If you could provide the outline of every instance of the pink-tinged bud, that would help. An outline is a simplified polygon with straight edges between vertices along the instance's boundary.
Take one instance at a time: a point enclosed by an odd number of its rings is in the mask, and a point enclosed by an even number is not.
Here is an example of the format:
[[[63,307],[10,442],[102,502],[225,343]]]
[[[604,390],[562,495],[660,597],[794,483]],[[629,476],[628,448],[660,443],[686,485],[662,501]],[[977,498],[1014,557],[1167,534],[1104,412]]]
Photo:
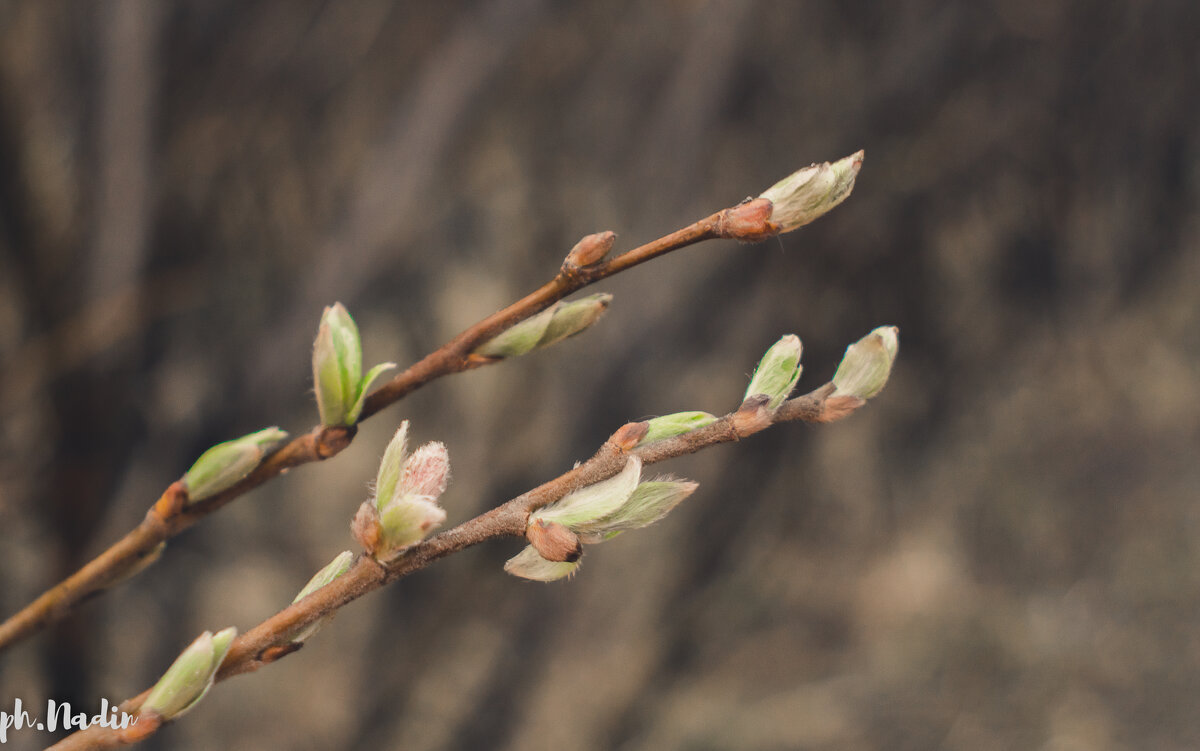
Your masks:
[[[582,545],[578,536],[566,527],[558,523],[535,519],[531,521],[526,531],[526,538],[542,557],[549,561],[556,562],[576,562],[582,554]]]
[[[449,461],[447,448],[441,442],[432,442],[418,448],[405,462],[397,488],[398,493],[426,496],[436,499],[446,490],[449,474]]]
[[[565,260],[566,266],[584,267],[592,265],[602,260],[612,248],[616,238],[616,234],[612,230],[599,233],[591,234],[581,239],[568,254]]]

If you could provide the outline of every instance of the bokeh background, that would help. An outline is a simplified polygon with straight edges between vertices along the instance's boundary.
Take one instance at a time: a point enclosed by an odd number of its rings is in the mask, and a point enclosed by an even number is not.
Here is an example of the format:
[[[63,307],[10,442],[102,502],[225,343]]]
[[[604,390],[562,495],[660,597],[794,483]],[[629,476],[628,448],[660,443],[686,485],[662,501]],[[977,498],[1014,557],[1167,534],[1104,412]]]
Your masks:
[[[662,523],[591,550],[574,581],[540,586],[501,572],[518,541],[480,545],[350,606],[301,652],[257,674],[220,684],[198,709],[144,746],[185,749],[1051,749],[1055,751],[1200,748],[1200,305],[1200,7],[1192,0],[1135,3],[1062,0],[587,1],[203,0],[0,1],[0,609],[6,616],[119,537],[207,446],[275,423],[297,434],[315,423],[308,356],[322,307],[340,299],[358,319],[368,360],[407,363],[549,278],[578,236],[612,228],[624,250],[760,191],[797,167],[867,149],[856,193],[833,214],[780,240],[749,246],[719,241],[684,250],[598,285],[616,299],[600,326],[547,352],[436,382],[365,423],[353,446],[330,463],[297,469],[175,539],[155,568],[80,609],[76,617],[0,656],[0,710],[67,700],[90,711],[143,690],[200,630],[252,626],[288,603],[312,572],[353,543],[347,527],[391,431],[410,418],[416,439],[447,442],[456,476],[443,502],[457,523],[570,468],[624,421],[695,408],[720,413],[735,407],[758,355],[785,332],[804,339],[807,389],[829,378],[845,346],[881,323],[902,328],[902,354],[887,390],[851,420],[825,427],[790,425],[665,466],[701,489]],[[52,738],[26,732],[11,747],[40,747]]]

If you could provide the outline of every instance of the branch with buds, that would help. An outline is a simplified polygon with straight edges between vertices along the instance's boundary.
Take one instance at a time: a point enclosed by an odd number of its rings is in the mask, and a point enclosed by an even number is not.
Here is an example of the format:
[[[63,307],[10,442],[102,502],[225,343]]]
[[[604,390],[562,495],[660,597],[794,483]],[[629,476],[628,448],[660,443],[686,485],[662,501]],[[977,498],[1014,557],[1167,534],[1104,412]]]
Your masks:
[[[345,604],[451,554],[496,537],[523,537],[529,545],[503,566],[511,575],[549,582],[576,572],[585,548],[658,521],[696,490],[697,483],[669,478],[642,480],[643,467],[726,442],[744,439],[775,424],[794,421],[825,423],[847,418],[884,387],[898,352],[898,330],[891,326],[878,328],[848,348],[832,381],[801,397],[789,398],[801,374],[799,338],[788,334],[771,347],[761,360],[737,410],[720,418],[704,412],[685,412],[624,425],[589,460],[554,479],[447,531],[426,537],[447,516],[438,501],[448,485],[449,455],[441,443],[431,443],[407,453],[408,422],[403,423],[384,452],[373,493],[352,520],[352,533],[365,550],[355,560],[349,550],[340,554],[303,588],[291,605],[235,639],[232,627],[213,635],[207,631],[188,647],[153,687],[120,705],[120,711],[137,715],[138,721],[126,729],[92,726],[61,741],[55,749],[109,748],[140,741],[196,705],[215,682],[258,669],[296,651]]]
[[[565,303],[570,293],[657,257],[701,241],[718,238],[754,242],[801,227],[834,208],[849,196],[864,156],[861,151],[843,159],[798,170],[756,198],[718,212],[677,231],[605,261],[617,237],[610,231],[587,236],[574,246],[554,278],[524,298],[480,321],[367,395],[371,383],[394,363],[381,363],[364,372],[358,329],[345,307],[337,303],[324,311],[314,347],[313,368],[320,424],[285,443],[288,433],[271,427],[214,447],[203,454],[181,479],[167,488],[139,525],[90,562],[0,624],[0,652],[70,612],[87,597],[130,578],[157,560],[169,539],[249,491],[292,468],[336,456],[353,441],[357,424],[437,378],[490,364],[551,345],[585,330],[599,319],[613,298],[603,293]]]

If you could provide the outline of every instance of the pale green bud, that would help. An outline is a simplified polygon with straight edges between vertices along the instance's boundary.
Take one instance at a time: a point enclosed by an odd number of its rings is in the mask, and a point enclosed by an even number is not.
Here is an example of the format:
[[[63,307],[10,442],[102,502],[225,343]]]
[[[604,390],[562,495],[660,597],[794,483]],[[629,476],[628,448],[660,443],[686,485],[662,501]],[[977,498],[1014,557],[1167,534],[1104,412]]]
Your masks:
[[[700,411],[687,411],[653,418],[647,421],[648,427],[647,433],[638,444],[643,445],[690,432],[704,426],[714,422],[718,419],[709,413]]]
[[[642,462],[638,456],[630,456],[621,472],[606,480],[583,487],[536,511],[530,517],[530,524],[538,521],[558,523],[572,530],[579,525],[605,517],[623,506],[637,487],[641,472]]]
[[[801,340],[794,335],[786,335],[770,348],[760,361],[745,393],[744,399],[760,394],[768,396],[767,409],[773,412],[778,408],[791,392],[797,383],[802,371],[800,364],[802,349]]]
[[[861,150],[856,153],[832,163],[815,164],[797,171],[775,184],[759,197],[771,200],[772,208],[769,221],[778,227],[780,232],[787,232],[809,223],[833,209],[850,195],[865,154]]]
[[[572,575],[580,565],[580,560],[569,562],[558,562],[550,561],[542,557],[533,546],[529,545],[516,555],[505,563],[504,570],[511,575],[537,581],[548,582]]]
[[[205,695],[211,687],[217,671],[229,650],[237,633],[236,628],[231,627],[214,634],[206,631],[184,650],[158,681],[140,707],[140,711],[152,711],[166,719],[176,718],[191,710]]]
[[[535,349],[550,346],[578,333],[593,325],[604,313],[612,299],[610,294],[598,293],[570,302],[558,302],[538,314],[516,324],[477,348],[473,354],[496,358],[504,358],[522,355]]]
[[[577,525],[575,529],[586,543],[595,543],[610,539],[621,531],[643,528],[661,519],[676,506],[695,491],[698,486],[695,482],[666,478],[640,483],[624,505],[612,513],[594,521]]]
[[[834,395],[847,395],[869,400],[881,391],[888,379],[898,351],[898,328],[894,326],[882,326],[848,347],[833,379],[835,387]]]
[[[268,451],[287,437],[287,433],[276,427],[271,427],[212,447],[203,453],[181,479],[187,488],[189,501],[197,501],[214,495],[232,486],[249,474],[262,460]]]
[[[368,387],[382,371],[395,367],[395,363],[383,363],[375,366],[364,377],[362,373],[362,354],[358,328],[341,302],[325,308],[314,346],[313,361],[314,385],[322,424],[328,426],[354,425],[360,415]]]

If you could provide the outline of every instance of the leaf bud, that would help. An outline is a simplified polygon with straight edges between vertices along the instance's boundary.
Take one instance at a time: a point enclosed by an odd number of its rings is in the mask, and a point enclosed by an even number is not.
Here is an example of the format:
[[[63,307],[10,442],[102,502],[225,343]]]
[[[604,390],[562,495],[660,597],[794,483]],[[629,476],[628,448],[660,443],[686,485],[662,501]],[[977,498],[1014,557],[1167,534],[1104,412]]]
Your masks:
[[[768,199],[772,205],[769,221],[775,227],[777,232],[787,232],[809,223],[832,210],[849,196],[853,188],[864,157],[864,151],[860,151],[832,163],[815,164],[797,171],[777,183],[761,194],[760,198]]]
[[[833,378],[835,389],[834,396],[847,395],[869,400],[880,392],[888,380],[893,364],[898,353],[898,328],[894,326],[882,326],[848,347],[842,360]]]
[[[611,249],[617,236],[612,230],[599,233],[591,234],[584,237],[573,247],[566,257],[564,266],[584,267],[592,265],[601,261]]]
[[[325,308],[314,345],[313,358],[314,385],[321,421],[325,426],[353,425],[361,413],[367,389],[382,371],[395,367],[395,363],[382,363],[370,369],[364,378],[362,371],[362,353],[358,328],[346,309],[340,302]]]
[[[191,710],[205,695],[211,687],[217,671],[229,650],[237,633],[236,628],[231,627],[214,634],[207,630],[182,652],[150,691],[140,708],[142,712],[151,711],[165,719],[176,718]]]
[[[799,379],[802,369],[800,362],[802,351],[801,339],[794,335],[785,335],[764,354],[758,365],[745,393],[744,399],[760,394],[768,396],[767,409],[772,412],[778,408],[792,391]]]
[[[211,447],[201,455],[183,477],[182,481],[186,487],[189,501],[194,502],[214,495],[232,486],[249,474],[262,460],[268,451],[287,437],[287,433],[276,427],[272,427]]]
[[[717,421],[716,417],[706,412],[698,411],[686,411],[653,418],[647,421],[648,427],[647,432],[638,445],[646,444],[687,433]]]
[[[535,519],[528,526],[526,532],[526,538],[542,557],[549,561],[556,562],[576,562],[582,554],[582,547],[579,537],[566,527],[558,523]]]

